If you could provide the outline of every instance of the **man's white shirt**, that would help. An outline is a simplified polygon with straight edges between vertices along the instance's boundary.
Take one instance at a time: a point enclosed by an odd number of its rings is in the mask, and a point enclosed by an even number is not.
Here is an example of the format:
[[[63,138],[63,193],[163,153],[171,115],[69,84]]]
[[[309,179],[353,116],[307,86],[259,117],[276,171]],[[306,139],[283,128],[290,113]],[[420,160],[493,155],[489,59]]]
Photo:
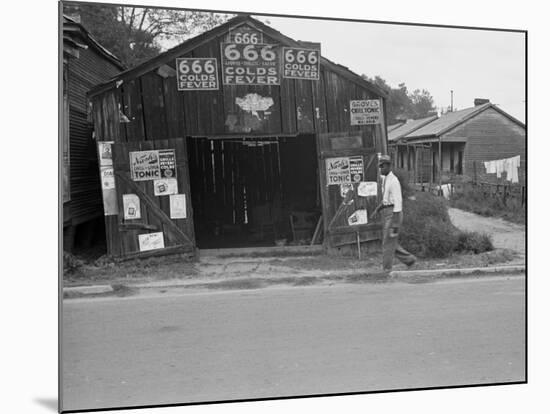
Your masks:
[[[393,212],[397,213],[402,211],[402,198],[401,187],[398,178],[390,171],[387,176],[382,176],[383,201],[383,205],[393,205]]]

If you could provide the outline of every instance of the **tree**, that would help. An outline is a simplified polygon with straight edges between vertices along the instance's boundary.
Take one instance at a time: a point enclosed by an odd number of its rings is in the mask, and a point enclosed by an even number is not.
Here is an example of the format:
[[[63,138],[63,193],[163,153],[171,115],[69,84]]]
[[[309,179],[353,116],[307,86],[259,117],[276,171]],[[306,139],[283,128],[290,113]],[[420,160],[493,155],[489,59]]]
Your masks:
[[[406,119],[416,119],[426,117],[434,114],[434,105],[433,98],[427,90],[421,90],[417,89],[410,93],[404,83],[400,83],[396,88],[392,88],[384,79],[377,75],[373,79],[365,75],[362,75],[362,77],[389,93],[386,106],[387,112],[387,120],[388,124],[393,124]]]
[[[157,55],[169,45],[174,45],[219,25],[228,20],[231,15],[192,11],[185,11],[155,8],[91,4],[78,4],[64,3],[64,13],[70,16],[77,16],[82,24],[100,44],[117,56],[128,67],[132,67]]]
[[[423,89],[421,90],[415,89],[410,97],[412,104],[412,110],[414,114],[413,118],[420,118],[428,116],[433,113],[435,109],[433,97],[431,95],[427,90]]]

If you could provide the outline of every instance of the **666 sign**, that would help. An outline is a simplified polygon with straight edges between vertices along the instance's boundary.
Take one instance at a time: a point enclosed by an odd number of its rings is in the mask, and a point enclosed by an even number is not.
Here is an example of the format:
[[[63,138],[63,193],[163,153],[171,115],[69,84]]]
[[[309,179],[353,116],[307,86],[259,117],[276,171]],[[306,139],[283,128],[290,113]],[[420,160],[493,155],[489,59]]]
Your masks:
[[[221,43],[221,50],[223,82],[226,85],[280,85],[279,48],[275,45],[271,44],[251,43]],[[249,40],[253,40],[251,36]]]
[[[283,77],[286,78],[298,79],[319,80],[320,66],[320,49],[311,49],[284,47],[283,52],[284,59],[283,66]]]
[[[176,58],[177,83],[178,91],[193,90],[215,90],[219,89],[218,73],[217,62],[216,58]]]

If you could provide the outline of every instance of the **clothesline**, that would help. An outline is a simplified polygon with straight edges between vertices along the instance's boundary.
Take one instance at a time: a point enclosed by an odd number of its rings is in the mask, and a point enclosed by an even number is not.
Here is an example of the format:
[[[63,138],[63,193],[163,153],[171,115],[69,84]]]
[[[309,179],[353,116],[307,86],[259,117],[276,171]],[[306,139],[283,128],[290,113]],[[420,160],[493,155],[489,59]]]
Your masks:
[[[518,169],[520,166],[520,155],[509,158],[489,161],[483,163],[488,174],[496,173],[497,178],[500,178],[503,172],[507,173],[506,174],[506,180],[510,181],[513,183],[519,183],[518,174]]]

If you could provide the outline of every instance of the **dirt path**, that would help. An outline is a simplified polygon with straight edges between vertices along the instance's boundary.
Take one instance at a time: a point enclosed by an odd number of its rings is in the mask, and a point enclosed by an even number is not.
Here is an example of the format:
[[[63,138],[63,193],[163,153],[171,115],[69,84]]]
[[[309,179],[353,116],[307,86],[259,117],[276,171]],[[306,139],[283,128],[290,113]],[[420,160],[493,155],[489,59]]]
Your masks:
[[[454,208],[449,208],[449,213],[452,223],[461,230],[468,231],[474,231],[482,233],[486,233],[490,235],[496,248],[508,249],[513,250],[524,257],[525,255],[525,226],[513,223],[497,218],[485,217],[458,209]]]

